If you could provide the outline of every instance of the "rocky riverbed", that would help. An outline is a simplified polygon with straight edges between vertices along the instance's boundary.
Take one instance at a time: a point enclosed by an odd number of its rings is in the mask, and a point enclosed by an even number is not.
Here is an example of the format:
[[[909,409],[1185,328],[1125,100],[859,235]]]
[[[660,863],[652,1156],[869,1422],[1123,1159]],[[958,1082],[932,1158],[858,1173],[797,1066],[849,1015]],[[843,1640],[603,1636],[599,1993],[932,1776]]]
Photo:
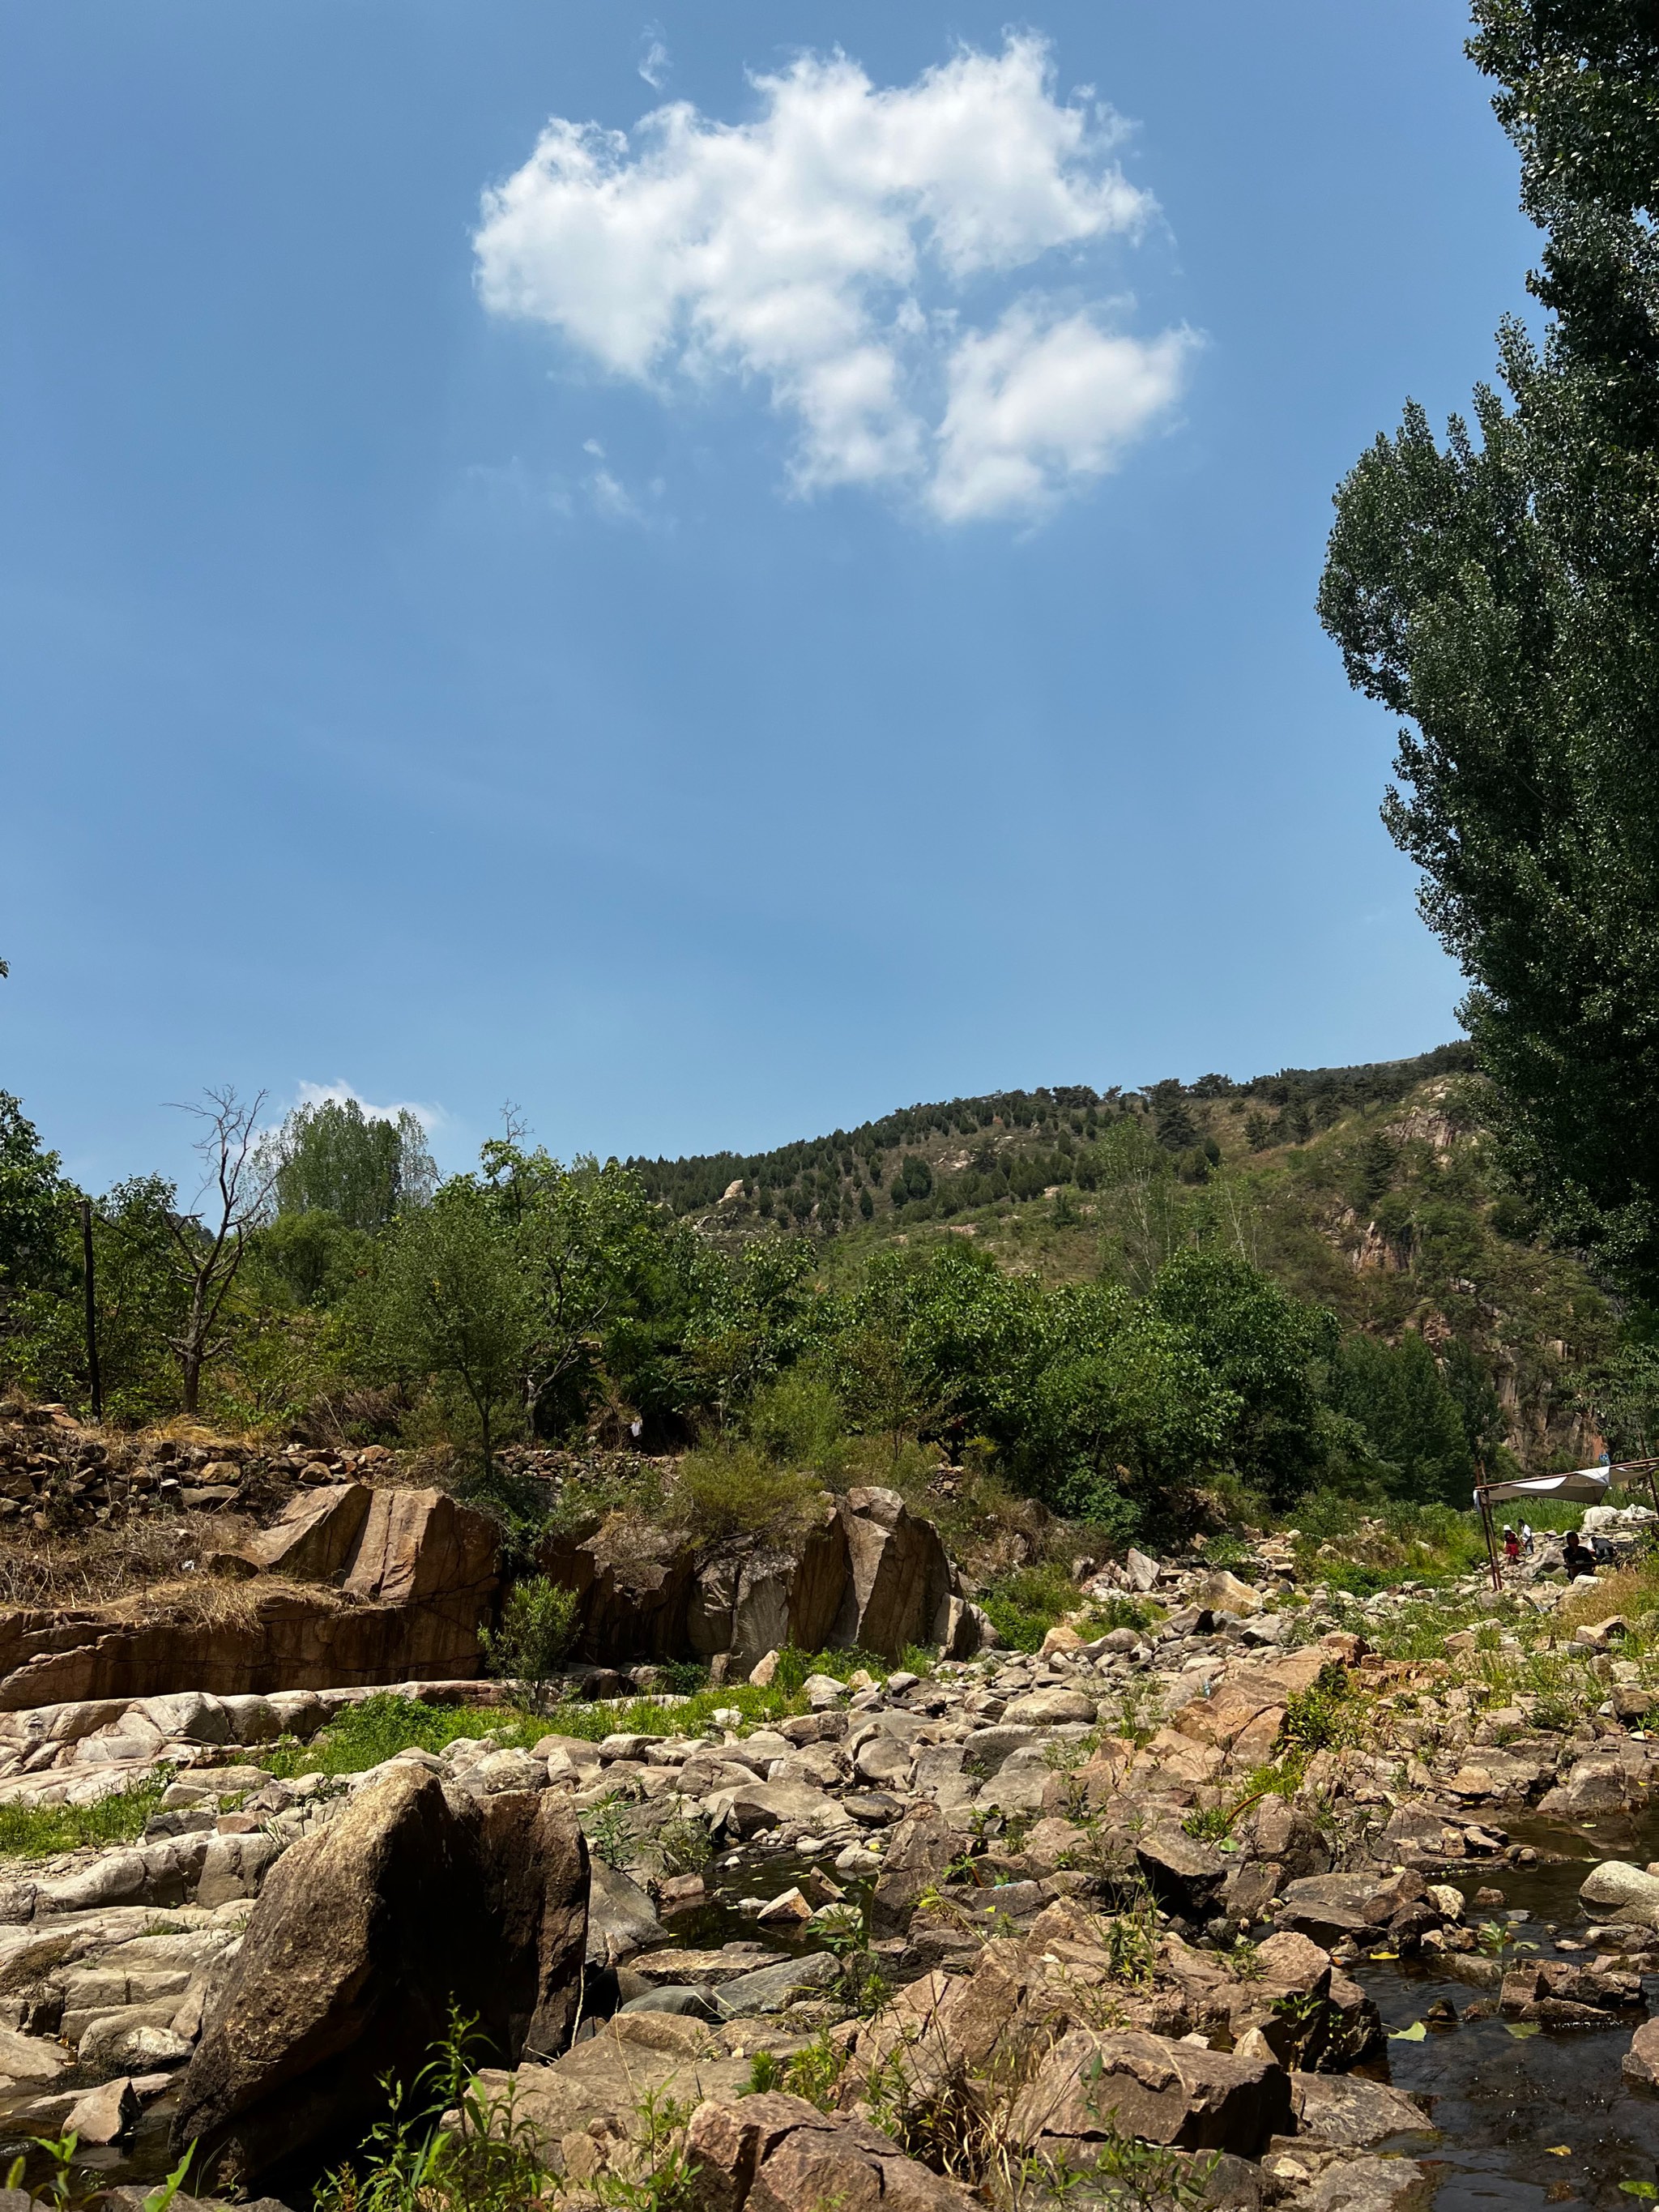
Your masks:
[[[605,2203],[607,2176],[645,2184],[665,2155],[661,2112],[710,2209],[897,2194],[936,2207],[1139,2187],[1146,2201],[1301,2208],[1615,2204],[1659,2178],[1659,2027],[1644,2025],[1659,1978],[1659,1838],[1647,1631],[1533,1565],[1504,1593],[1396,1586],[1363,1601],[1298,1586],[1289,1545],[1267,1543],[1229,1570],[1131,1556],[1088,1583],[1043,1650],[775,1686],[787,1655],[763,1655],[748,1690],[567,1706],[534,1733],[499,1683],[406,1683],[402,1710],[443,1705],[461,1734],[349,1773],[295,1771],[373,1688],[58,1704],[6,1717],[0,1800],[34,1808],[148,1787],[155,1803],[143,1837],[10,1863],[0,1896],[0,2128],[15,2140],[72,2127],[90,2179],[148,2175],[199,2135],[204,2181],[301,2199],[309,2178],[361,2136],[385,2064],[412,2073],[457,1992],[489,2031],[483,2094],[506,2100],[562,2190]]]

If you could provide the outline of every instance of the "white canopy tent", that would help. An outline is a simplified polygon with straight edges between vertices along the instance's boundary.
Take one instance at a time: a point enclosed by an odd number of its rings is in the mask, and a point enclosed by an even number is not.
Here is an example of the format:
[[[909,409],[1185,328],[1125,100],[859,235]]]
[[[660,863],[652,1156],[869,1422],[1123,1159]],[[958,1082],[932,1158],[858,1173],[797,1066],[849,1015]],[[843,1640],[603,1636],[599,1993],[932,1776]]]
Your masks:
[[[1488,1504],[1509,1499],[1552,1499],[1562,1502],[1592,1504],[1605,1502],[1612,1485],[1613,1470],[1603,1466],[1552,1475],[1517,1479],[1478,1487],[1474,1494],[1477,1505],[1484,1500]]]
[[[1491,1511],[1493,1504],[1507,1501],[1548,1501],[1589,1504],[1604,1504],[1613,1488],[1626,1488],[1638,1481],[1645,1484],[1656,1510],[1659,1512],[1659,1483],[1655,1480],[1659,1461],[1646,1459],[1602,1465],[1552,1475],[1522,1478],[1476,1486],[1473,1498],[1481,1517],[1494,1590],[1501,1587],[1501,1569]]]

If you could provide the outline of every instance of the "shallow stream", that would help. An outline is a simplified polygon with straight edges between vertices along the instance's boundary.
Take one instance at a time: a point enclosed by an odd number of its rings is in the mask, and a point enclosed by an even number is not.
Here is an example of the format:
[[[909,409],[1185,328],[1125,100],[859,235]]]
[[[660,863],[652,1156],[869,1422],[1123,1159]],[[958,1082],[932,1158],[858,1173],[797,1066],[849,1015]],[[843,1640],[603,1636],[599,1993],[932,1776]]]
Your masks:
[[[1497,1990],[1478,1990],[1426,1961],[1363,1961],[1350,1970],[1375,1999],[1389,2037],[1383,2062],[1364,2067],[1425,2103],[1438,2138],[1401,2138],[1394,2147],[1419,2156],[1439,2176],[1435,2212],[1528,2212],[1546,2206],[1606,2212],[1638,2201],[1620,2187],[1626,2181],[1659,2183],[1659,2094],[1629,2089],[1620,2065],[1640,2014],[1612,2029],[1557,2029],[1504,2021],[1496,2012]],[[1516,1818],[1507,1824],[1511,1839],[1564,1857],[1566,1863],[1522,1868],[1488,1864],[1450,1878],[1471,1901],[1470,1923],[1504,1919],[1504,1911],[1473,1906],[1474,1893],[1486,1886],[1504,1891],[1507,1910],[1529,1916],[1514,1932],[1537,1951],[1504,1950],[1504,1960],[1564,1957],[1585,1965],[1595,1954],[1558,1952],[1547,1928],[1575,1942],[1589,1918],[1577,1891],[1590,1866],[1612,1856],[1642,1864],[1659,1856],[1659,1810],[1577,1828]],[[1456,2009],[1456,2026],[1428,2027],[1421,2040],[1394,2039],[1421,2021],[1438,1999]],[[1659,1977],[1644,1983],[1650,2011],[1659,2012]],[[1466,2021],[1465,2010],[1484,2000],[1493,2007],[1491,2017]]]
[[[1626,2088],[1620,2066],[1639,2014],[1613,2029],[1553,2029],[1505,2021],[1497,2014],[1497,1988],[1477,1989],[1426,1960],[1363,1960],[1350,1970],[1375,1999],[1389,2036],[1384,2054],[1362,2068],[1424,2102],[1435,2134],[1398,2138],[1385,2147],[1419,2158],[1437,2177],[1434,2212],[1530,2212],[1555,2206],[1570,2212],[1627,2212],[1638,2200],[1620,2188],[1626,2181],[1659,2184],[1659,2095]],[[1547,1929],[1573,1943],[1589,1919],[1577,1892],[1589,1866],[1613,1856],[1643,1864],[1659,1856],[1659,1808],[1636,1818],[1577,1827],[1516,1818],[1507,1825],[1510,1838],[1562,1859],[1522,1869],[1486,1863],[1450,1877],[1470,1900],[1470,1924],[1524,1911],[1514,1934],[1535,1951],[1506,1948],[1503,1958],[1591,1958],[1589,1951],[1559,1952]],[[707,1949],[735,1940],[764,1944],[781,1952],[818,1948],[813,1932],[794,1940],[760,1927],[736,1906],[739,1896],[775,1896],[814,1866],[835,1878],[829,1859],[787,1856],[747,1859],[742,1868],[710,1869],[708,1898],[665,1922],[676,1948]],[[136,2139],[122,2150],[84,2151],[76,2158],[76,2193],[115,2181],[154,2184],[172,2164],[166,2136],[176,2096],[171,2093],[147,2109]],[[1456,2012],[1455,2026],[1428,2024],[1420,2039],[1400,2039],[1443,1999]],[[1504,1909],[1474,1906],[1474,1893],[1488,1886],[1504,1891]],[[49,2163],[38,2154],[29,2159],[29,2182],[46,2181]],[[1650,2010],[1659,2014],[1659,1976],[1644,1984]],[[1491,2007],[1488,2017],[1466,2018],[1470,2007]],[[848,1882],[848,1896],[862,1896],[863,1884]]]

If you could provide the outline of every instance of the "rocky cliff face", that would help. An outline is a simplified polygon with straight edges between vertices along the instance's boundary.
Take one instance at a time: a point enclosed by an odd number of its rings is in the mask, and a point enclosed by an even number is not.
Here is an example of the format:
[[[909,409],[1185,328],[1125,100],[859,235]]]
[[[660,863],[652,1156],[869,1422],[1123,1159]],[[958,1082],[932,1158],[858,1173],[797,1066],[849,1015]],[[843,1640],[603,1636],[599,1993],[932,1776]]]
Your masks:
[[[932,1644],[955,1657],[968,1656],[987,1639],[988,1622],[961,1595],[957,1574],[932,1522],[913,1516],[897,1492],[880,1488],[859,1488],[826,1500],[817,1520],[785,1544],[763,1537],[701,1546],[683,1533],[611,1524],[582,1540],[556,1539],[543,1552],[543,1570],[581,1596],[580,1653],[603,1665],[684,1656],[719,1662],[731,1677],[747,1673],[766,1653],[790,1644],[803,1650],[860,1649],[896,1661],[908,1644]]]
[[[482,1657],[478,1633],[498,1587],[498,1541],[490,1519],[434,1490],[374,1489],[354,1482],[301,1492],[276,1522],[240,1552],[213,1555],[203,1563],[205,1585],[214,1573],[253,1583],[222,1607],[151,1607],[137,1620],[114,1607],[0,1609],[0,1711],[88,1699],[155,1696],[188,1688],[231,1695],[476,1674]],[[256,1586],[263,1575],[283,1577],[266,1590]]]

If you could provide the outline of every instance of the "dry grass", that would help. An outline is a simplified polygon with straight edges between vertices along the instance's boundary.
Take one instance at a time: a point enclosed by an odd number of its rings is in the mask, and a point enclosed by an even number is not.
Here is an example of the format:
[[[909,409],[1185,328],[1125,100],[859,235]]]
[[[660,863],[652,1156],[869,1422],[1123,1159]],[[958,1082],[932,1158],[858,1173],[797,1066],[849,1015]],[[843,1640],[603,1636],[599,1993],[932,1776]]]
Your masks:
[[[1618,1571],[1573,1594],[1564,1601],[1556,1618],[1568,1632],[1579,1625],[1594,1625],[1621,1613],[1632,1619],[1659,1608],[1659,1556],[1654,1556]]]
[[[195,1579],[186,1565],[214,1552],[234,1549],[252,1534],[255,1524],[245,1516],[220,1513],[183,1513],[137,1517],[119,1528],[97,1528],[68,1535],[24,1532],[0,1540],[0,1604],[25,1607],[106,1606],[136,1593]],[[201,1582],[218,1583],[218,1578],[202,1575]]]
[[[181,1626],[256,1627],[258,1624],[260,1605],[276,1595],[301,1599],[307,1607],[343,1609],[352,1601],[341,1591],[327,1584],[299,1582],[266,1573],[247,1580],[234,1580],[207,1573],[184,1574],[124,1596],[103,1608],[113,1621],[138,1621],[163,1615]]]

